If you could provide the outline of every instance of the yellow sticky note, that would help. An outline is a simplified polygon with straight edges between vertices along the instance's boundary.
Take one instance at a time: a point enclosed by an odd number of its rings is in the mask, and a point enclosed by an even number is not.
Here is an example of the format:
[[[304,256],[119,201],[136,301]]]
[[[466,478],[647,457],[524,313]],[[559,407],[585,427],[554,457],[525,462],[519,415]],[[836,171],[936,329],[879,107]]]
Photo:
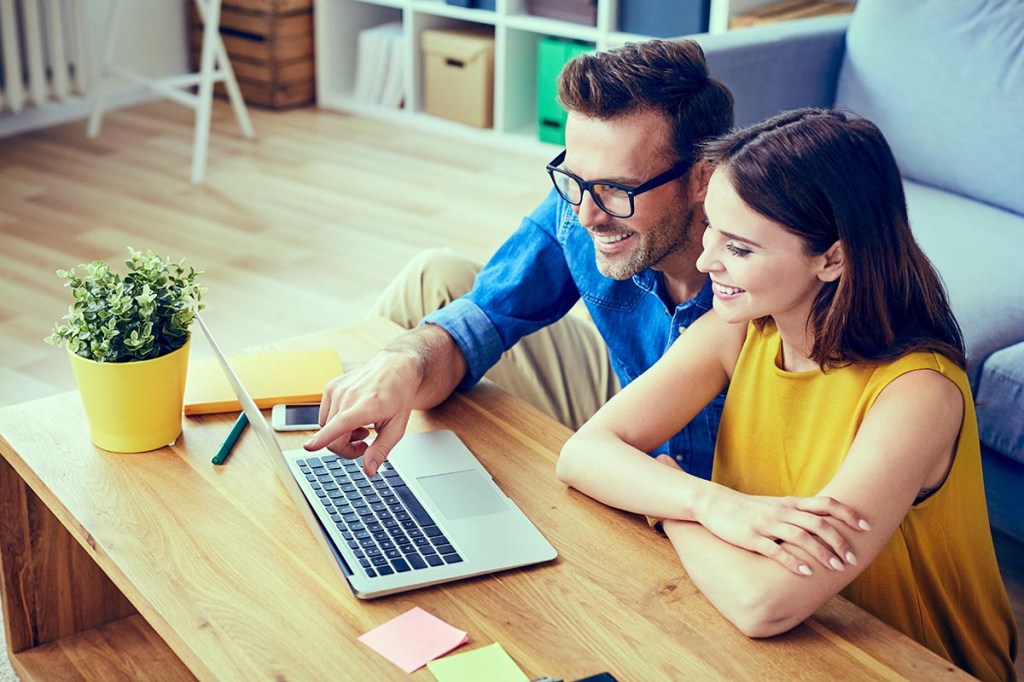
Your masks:
[[[529,679],[498,642],[487,646],[431,661],[426,665],[438,682],[478,682],[483,679],[489,682],[529,682]]]

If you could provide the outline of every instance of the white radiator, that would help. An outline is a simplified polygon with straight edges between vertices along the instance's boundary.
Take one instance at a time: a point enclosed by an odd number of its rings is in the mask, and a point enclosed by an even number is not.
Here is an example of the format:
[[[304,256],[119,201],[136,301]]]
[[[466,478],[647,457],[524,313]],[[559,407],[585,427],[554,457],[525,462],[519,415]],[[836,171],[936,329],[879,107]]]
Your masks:
[[[85,41],[85,23],[81,0],[0,0],[0,112],[18,112],[27,106],[38,106],[50,101],[57,101],[86,92],[88,64]]]

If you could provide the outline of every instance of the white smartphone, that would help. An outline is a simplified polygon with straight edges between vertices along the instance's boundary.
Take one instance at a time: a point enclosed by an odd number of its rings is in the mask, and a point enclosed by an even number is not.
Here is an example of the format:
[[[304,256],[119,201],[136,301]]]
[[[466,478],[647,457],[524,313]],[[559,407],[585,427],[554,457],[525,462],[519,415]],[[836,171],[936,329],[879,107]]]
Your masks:
[[[273,429],[279,431],[306,431],[319,429],[318,419],[320,404],[278,404],[273,406],[271,414],[271,424]]]

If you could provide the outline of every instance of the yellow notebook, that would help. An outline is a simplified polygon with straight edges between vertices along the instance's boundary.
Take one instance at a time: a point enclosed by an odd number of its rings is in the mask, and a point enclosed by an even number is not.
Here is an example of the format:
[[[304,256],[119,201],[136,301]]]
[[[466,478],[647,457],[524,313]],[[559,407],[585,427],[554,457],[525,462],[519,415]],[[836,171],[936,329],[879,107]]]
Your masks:
[[[230,364],[258,406],[264,409],[280,403],[306,403],[319,402],[327,382],[343,372],[337,351],[327,349],[286,352],[252,353],[229,356]],[[189,362],[183,414],[194,415],[236,411],[242,408],[223,371],[215,358],[203,358]]]

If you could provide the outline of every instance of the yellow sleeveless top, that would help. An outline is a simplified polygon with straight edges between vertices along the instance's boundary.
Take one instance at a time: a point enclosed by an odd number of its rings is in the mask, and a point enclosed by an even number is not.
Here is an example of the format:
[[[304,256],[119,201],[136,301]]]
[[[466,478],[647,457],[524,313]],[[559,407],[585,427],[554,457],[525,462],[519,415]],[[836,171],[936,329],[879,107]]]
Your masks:
[[[1017,648],[1016,626],[994,553],[984,495],[978,430],[971,391],[965,373],[945,357],[931,352],[914,352],[888,364],[849,366],[828,371],[788,372],[781,369],[781,338],[771,322],[762,332],[750,323],[724,406],[714,461],[713,480],[747,494],[814,496],[834,477],[868,411],[884,387],[902,374],[924,368],[937,371],[960,387],[966,409],[952,468],[944,484],[928,498],[914,505],[879,556],[841,594],[846,598],[984,681],[1016,679],[1012,662]]]

